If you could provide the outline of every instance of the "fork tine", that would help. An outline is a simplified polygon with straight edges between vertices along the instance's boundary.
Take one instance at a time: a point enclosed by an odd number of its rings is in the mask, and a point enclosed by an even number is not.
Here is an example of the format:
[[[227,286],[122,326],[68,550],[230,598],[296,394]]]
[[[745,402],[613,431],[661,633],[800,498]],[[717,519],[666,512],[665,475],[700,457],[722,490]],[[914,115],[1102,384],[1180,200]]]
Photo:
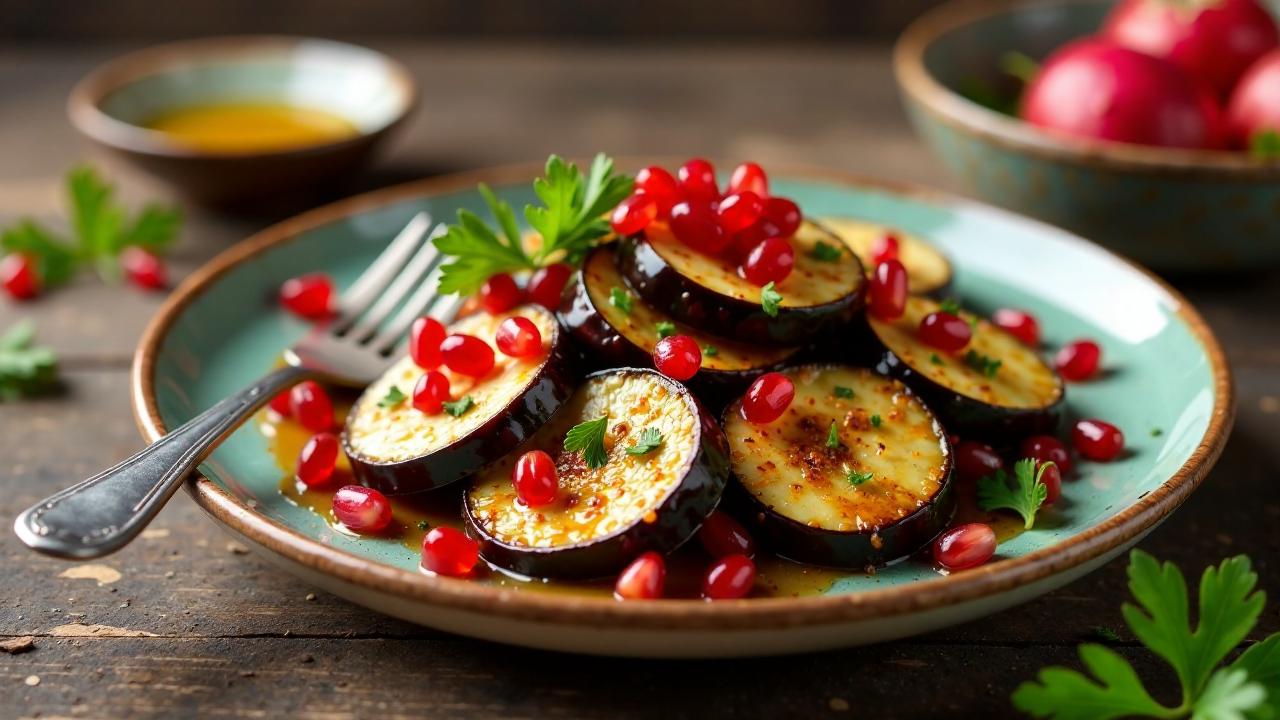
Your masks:
[[[339,334],[345,334],[355,321],[379,296],[385,287],[395,278],[410,256],[419,246],[431,223],[430,215],[425,212],[418,212],[378,257],[339,298],[337,315],[339,320],[334,326],[334,331]]]
[[[437,293],[440,277],[439,270],[433,273],[404,305],[396,316],[387,326],[371,343],[376,350],[385,354],[392,352],[408,332],[413,322],[429,310],[431,315],[445,325],[450,324],[456,316],[465,300],[456,293],[441,297]]]
[[[422,287],[425,281],[439,266],[445,259],[434,243],[428,240],[402,269],[369,309],[357,321],[347,336],[359,343],[364,343],[375,335],[385,320],[409,297]]]

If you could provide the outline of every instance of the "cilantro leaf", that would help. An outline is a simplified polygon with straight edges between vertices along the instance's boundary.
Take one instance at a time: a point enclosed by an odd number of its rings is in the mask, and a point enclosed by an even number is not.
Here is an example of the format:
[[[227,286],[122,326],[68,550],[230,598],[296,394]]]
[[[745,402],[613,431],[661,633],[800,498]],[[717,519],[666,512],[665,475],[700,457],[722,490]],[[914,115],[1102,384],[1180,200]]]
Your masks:
[[[377,406],[380,408],[391,408],[403,402],[407,397],[400,389],[397,385],[392,385],[384,397],[378,401]]]
[[[657,448],[662,444],[664,439],[661,432],[656,428],[650,427],[641,431],[635,444],[626,448],[627,454],[635,456],[646,454]]]
[[[616,286],[610,289],[609,304],[625,313],[629,315],[632,310],[632,296],[628,291]]]
[[[676,334],[677,328],[673,322],[664,320],[655,324],[655,329],[660,340],[665,338]]]
[[[776,317],[783,297],[775,288],[775,283],[771,281],[761,288],[761,306],[764,313],[771,317]]]
[[[0,335],[0,402],[16,400],[24,396],[33,396],[50,390],[57,385],[57,358],[51,349],[34,345],[34,325],[27,319],[16,324]]]
[[[1015,463],[1014,487],[1010,487],[1008,475],[1000,468],[992,475],[981,478],[977,485],[977,500],[980,508],[987,511],[1006,509],[1016,512],[1023,517],[1025,529],[1029,530],[1033,527],[1036,514],[1047,498],[1048,489],[1042,480],[1043,472],[1054,463],[1047,462],[1037,465],[1037,460],[1025,458]]]
[[[872,472],[860,472],[852,470],[846,470],[846,481],[854,486],[858,486],[867,482],[873,479],[874,475]]]
[[[1052,717],[1058,720],[1099,720],[1135,716],[1168,717],[1171,711],[1151,697],[1128,661],[1114,651],[1097,644],[1084,644],[1079,647],[1079,655],[1092,678],[1077,671],[1061,667],[1050,667],[1040,670],[1037,682],[1023,682],[1012,695],[1014,707],[1037,717]]]
[[[854,391],[850,388],[842,386],[834,386],[833,392],[836,397],[844,399],[849,399],[854,397]]]
[[[833,420],[830,425],[826,440],[826,447],[832,449],[839,447],[840,443],[839,441],[837,423]]]
[[[1250,139],[1249,152],[1252,157],[1259,160],[1280,160],[1280,132],[1274,129],[1268,129],[1254,134]]]
[[[472,396],[468,395],[456,401],[448,402],[443,402],[443,409],[450,415],[456,418],[460,417],[473,408],[475,404]]]
[[[565,450],[571,452],[581,451],[585,461],[590,468],[596,469],[605,465],[608,461],[608,455],[604,445],[604,438],[607,430],[608,416],[601,417],[578,424],[571,428],[566,435],[563,444]]]
[[[842,254],[839,248],[821,241],[818,241],[812,248],[809,254],[815,259],[822,262],[834,262],[840,259]]]

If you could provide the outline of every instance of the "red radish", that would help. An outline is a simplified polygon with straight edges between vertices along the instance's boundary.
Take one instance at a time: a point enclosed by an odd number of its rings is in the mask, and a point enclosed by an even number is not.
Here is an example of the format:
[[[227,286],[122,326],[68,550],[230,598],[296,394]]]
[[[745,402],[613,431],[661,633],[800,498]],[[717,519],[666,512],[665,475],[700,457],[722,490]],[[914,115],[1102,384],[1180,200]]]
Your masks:
[[[330,430],[334,424],[334,413],[331,400],[323,388],[314,381],[305,381],[294,386],[290,391],[290,402],[292,415],[303,427],[314,432]]]
[[[18,300],[24,300],[34,298],[40,292],[40,283],[35,263],[29,256],[18,253],[12,253],[0,258],[0,284],[11,297]]]
[[[1026,438],[1019,447],[1021,457],[1034,459],[1043,462],[1052,462],[1064,472],[1070,472],[1073,466],[1073,462],[1070,452],[1064,443],[1056,437],[1049,435],[1035,435]]]
[[[662,555],[654,551],[649,551],[639,556],[623,570],[616,581],[614,595],[618,600],[632,600],[655,599],[662,597],[665,585],[666,573],[665,561]]]
[[[632,235],[645,229],[658,216],[658,206],[655,200],[647,194],[641,193],[635,193],[620,202],[614,209],[610,217],[610,223],[613,230],[617,235],[624,236]]]
[[[1039,479],[1046,487],[1046,497],[1043,503],[1050,505],[1056,502],[1059,498],[1061,494],[1061,472],[1059,468],[1056,464],[1050,464],[1044,467],[1043,473],[1039,474]],[[1037,473],[1039,473],[1040,464],[1037,464]]]
[[[496,332],[495,343],[502,353],[511,357],[529,357],[538,355],[542,349],[542,340],[540,332],[535,323],[526,317],[517,316],[504,319],[500,324]]]
[[[513,468],[512,483],[519,499],[528,507],[537,507],[549,504],[555,500],[558,489],[558,479],[555,462],[547,453],[539,450],[532,450],[521,455]]]
[[[539,269],[533,273],[526,289],[531,300],[550,310],[555,310],[559,307],[565,285],[573,271],[572,267],[565,263],[557,263]]]
[[[332,510],[335,517],[347,528],[359,534],[369,534],[381,532],[389,526],[392,520],[392,510],[389,500],[379,491],[358,485],[349,485],[343,487],[336,492],[332,500]]]
[[[1077,422],[1073,428],[1072,437],[1075,448],[1085,458],[1099,462],[1108,462],[1118,457],[1124,447],[1124,434],[1115,426],[1099,419],[1084,419]]]
[[[762,214],[764,204],[760,197],[752,191],[743,191],[729,194],[720,200],[717,206],[717,214],[718,222],[726,233],[731,234],[744,230],[754,224]]]
[[[1061,348],[1055,357],[1055,366],[1059,373],[1064,379],[1075,382],[1084,381],[1094,376],[1099,368],[1101,356],[1101,348],[1093,341],[1082,339],[1069,343]]]
[[[873,270],[868,292],[868,311],[876,318],[883,321],[892,321],[904,315],[909,289],[907,272],[901,262],[896,259],[891,259],[877,264]]]
[[[1021,341],[1028,346],[1035,347],[1039,345],[1040,333],[1038,322],[1034,316],[1026,312],[1014,309],[1000,308],[993,313],[992,322]]]
[[[728,190],[732,193],[750,191],[762,198],[768,197],[768,179],[766,173],[759,164],[752,162],[747,162],[736,167],[730,179]]]
[[[742,276],[754,285],[761,287],[771,282],[777,283],[789,276],[794,266],[795,254],[791,242],[782,238],[769,238],[758,244],[748,254],[741,267]]]
[[[1032,125],[1074,136],[1144,145],[1189,148],[1216,148],[1223,145],[1222,114],[1214,99],[1175,66],[1167,62],[1092,37],[1067,44],[1052,54],[1023,94],[1020,116]]]
[[[1268,53],[1251,66],[1237,85],[1231,97],[1227,111],[1227,124],[1232,143],[1238,147],[1248,149],[1259,135],[1267,132],[1280,133],[1280,48]]]
[[[442,411],[444,402],[450,400],[450,384],[448,378],[442,373],[434,369],[425,373],[416,383],[412,392],[411,401],[413,408],[427,415],[435,415]]]
[[[795,393],[794,385],[790,379],[777,371],[763,374],[753,382],[742,399],[741,410],[742,417],[749,422],[756,424],[768,424],[778,419],[792,403]]]
[[[658,211],[658,216],[664,218],[669,216],[671,208],[678,202],[683,199],[683,192],[675,178],[666,170],[658,166],[649,166],[638,172],[635,178],[635,192],[647,195],[654,200]]]
[[[732,238],[726,233],[709,207],[697,202],[683,201],[673,206],[670,219],[670,228],[675,237],[688,246],[704,254],[715,255],[723,251]]]
[[[425,370],[433,370],[439,366],[442,359],[440,346],[446,336],[446,329],[440,322],[428,316],[417,318],[411,325],[409,345],[409,353],[415,364]]]
[[[972,568],[983,564],[993,557],[997,544],[995,532],[990,526],[982,523],[970,523],[954,527],[946,531],[934,541],[932,549],[935,562],[943,568],[952,571]]]
[[[520,303],[522,298],[522,292],[510,275],[506,273],[497,273],[487,279],[480,289],[479,293],[482,305],[489,314],[498,314],[506,312]]]
[[[163,289],[167,284],[167,275],[164,263],[158,256],[140,247],[130,246],[123,251],[120,258],[122,268],[127,278],[136,286],[147,290]]]
[[[673,335],[657,341],[653,353],[653,361],[656,369],[674,380],[685,381],[693,377],[701,367],[702,355],[698,343],[686,335]]]
[[[746,555],[736,554],[723,557],[711,566],[704,577],[702,588],[703,598],[710,600],[738,599],[746,596],[754,586],[756,571],[755,563]]]
[[[972,329],[966,321],[952,313],[944,311],[937,311],[927,315],[922,319],[917,332],[921,341],[930,346],[947,353],[954,353],[964,348],[970,342],[972,335]]]
[[[312,488],[322,487],[328,483],[333,475],[339,451],[339,440],[333,433],[323,432],[312,436],[302,448],[296,463],[296,477],[306,486]]]
[[[280,291],[280,300],[285,307],[298,316],[309,319],[320,319],[329,314],[334,290],[332,280],[324,273],[311,273],[287,280],[282,285]]]
[[[694,158],[687,162],[678,169],[677,176],[684,195],[688,200],[710,201],[718,199],[720,195],[716,182],[714,168],[710,162],[701,158]]]
[[[771,197],[764,201],[763,217],[778,228],[780,236],[787,238],[793,236],[800,226],[802,219],[802,214],[796,203],[789,199],[781,197]]]
[[[479,544],[464,533],[451,527],[434,527],[424,536],[421,554],[421,565],[424,569],[439,575],[458,577],[469,575],[479,560]]]
[[[476,378],[485,376],[493,369],[495,362],[495,353],[490,345],[477,337],[465,334],[456,334],[446,337],[439,347],[444,365],[454,372]]]
[[[271,399],[268,405],[269,409],[282,418],[292,417],[292,410],[289,390],[284,390]]]
[[[1227,97],[1245,70],[1263,54],[1280,44],[1280,36],[1271,15],[1257,0],[1200,0],[1191,2],[1168,0],[1121,0],[1111,11],[1104,22],[1102,35],[1114,43],[1172,63],[1221,98]]]
[[[984,477],[993,475],[1004,467],[1003,458],[989,445],[974,441],[961,441],[954,444],[954,461],[957,474],[960,479],[967,482],[975,482]]]
[[[887,261],[900,259],[900,242],[896,235],[890,232],[886,232],[878,237],[873,243],[870,250],[871,263],[874,268]]]
[[[724,511],[716,510],[706,518],[698,532],[699,541],[705,550],[714,558],[720,558],[731,555],[744,555],[750,557],[755,554],[754,541],[742,525]]]

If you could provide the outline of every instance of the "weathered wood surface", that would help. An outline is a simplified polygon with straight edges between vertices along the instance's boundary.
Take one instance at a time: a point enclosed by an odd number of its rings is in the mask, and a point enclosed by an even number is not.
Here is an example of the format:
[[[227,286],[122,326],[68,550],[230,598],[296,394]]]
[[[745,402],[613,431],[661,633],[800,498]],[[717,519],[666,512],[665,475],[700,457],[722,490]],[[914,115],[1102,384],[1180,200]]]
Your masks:
[[[1132,646],[1117,609],[1125,592],[1124,562],[1114,562],[1086,579],[995,618],[884,646],[784,659],[669,663],[573,658],[470,641],[395,621],[313,590],[261,562],[218,531],[184,496],[163,511],[149,535],[80,578],[62,576],[72,565],[28,554],[6,530],[0,533],[0,640],[33,635],[35,651],[0,657],[0,717],[369,717],[473,716],[477,717],[936,716],[959,710],[1008,714],[1007,693],[1046,663],[1072,663],[1075,643],[1093,638],[1097,626],[1121,629],[1122,646],[1166,694],[1173,680]],[[490,48],[463,45],[428,50],[391,46],[418,74],[428,102],[366,187],[434,170],[536,159],[550,151],[685,154],[813,163],[947,187],[948,179],[905,127],[883,49],[735,51]],[[65,360],[66,394],[0,409],[0,518],[140,447],[127,401],[127,362],[138,335],[161,298],[85,280],[20,309],[0,301],[0,327],[28,315]],[[1142,545],[1192,572],[1231,553],[1250,553],[1272,598],[1280,598],[1280,444],[1280,325],[1274,319],[1280,288],[1274,275],[1249,281],[1201,283],[1184,287],[1223,339],[1236,370],[1240,404],[1236,430],[1220,463],[1201,490]],[[62,99],[73,81],[108,51],[7,49],[0,59],[0,222],[25,214],[57,218],[60,173],[86,155],[62,116]],[[272,218],[227,218],[194,211],[174,268],[180,275]],[[161,191],[140,178],[122,174],[126,197],[152,197]],[[1255,636],[1280,629],[1280,604],[1273,602]]]

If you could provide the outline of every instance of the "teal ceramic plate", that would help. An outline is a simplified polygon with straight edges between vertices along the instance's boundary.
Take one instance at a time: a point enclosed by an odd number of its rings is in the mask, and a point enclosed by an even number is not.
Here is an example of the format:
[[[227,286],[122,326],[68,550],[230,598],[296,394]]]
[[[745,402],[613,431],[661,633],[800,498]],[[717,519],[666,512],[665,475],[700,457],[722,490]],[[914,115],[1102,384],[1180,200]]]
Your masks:
[[[515,590],[419,573],[416,554],[393,540],[359,539],[331,530],[321,517],[290,502],[278,492],[282,473],[258,429],[246,425],[212,455],[186,489],[212,517],[289,571],[354,602],[415,622],[494,641],[570,651],[635,656],[727,656],[796,652],[879,641],[920,633],[1002,610],[1073,580],[1127,549],[1184,501],[1217,459],[1230,428],[1234,407],[1229,370],[1217,341],[1187,301],[1142,269],[1066,232],[977,203],[825,173],[799,173],[774,180],[778,192],[797,199],[808,215],[847,215],[902,228],[935,242],[955,263],[954,292],[979,311],[1004,306],[1024,307],[1039,316],[1050,347],[1084,335],[1102,341],[1108,370],[1102,379],[1068,388],[1068,415],[1109,418],[1126,432],[1130,452],[1112,464],[1082,463],[1062,502],[1033,530],[1001,544],[996,561],[970,571],[942,576],[922,562],[904,562],[871,574],[842,574],[823,595],[707,603],[690,600],[623,603],[600,597]],[[341,283],[350,282],[414,213],[425,209],[437,218],[451,218],[458,207],[481,208],[475,182],[487,181],[515,205],[531,200],[529,181],[539,169],[526,167],[425,181],[343,201],[274,226],[219,256],[180,287],[150,326],[138,350],[133,375],[133,399],[140,427],[152,440],[268,370],[306,326],[278,310],[273,298],[282,280],[307,271],[328,271]]]

